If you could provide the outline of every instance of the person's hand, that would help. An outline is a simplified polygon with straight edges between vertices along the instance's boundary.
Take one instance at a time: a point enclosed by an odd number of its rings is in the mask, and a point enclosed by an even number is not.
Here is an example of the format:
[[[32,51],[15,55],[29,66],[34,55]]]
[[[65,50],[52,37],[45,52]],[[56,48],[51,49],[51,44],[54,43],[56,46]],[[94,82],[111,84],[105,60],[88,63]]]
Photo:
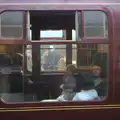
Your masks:
[[[62,84],[61,83],[60,88],[63,89],[64,85]]]
[[[28,80],[28,84],[33,84],[33,81],[32,80]]]

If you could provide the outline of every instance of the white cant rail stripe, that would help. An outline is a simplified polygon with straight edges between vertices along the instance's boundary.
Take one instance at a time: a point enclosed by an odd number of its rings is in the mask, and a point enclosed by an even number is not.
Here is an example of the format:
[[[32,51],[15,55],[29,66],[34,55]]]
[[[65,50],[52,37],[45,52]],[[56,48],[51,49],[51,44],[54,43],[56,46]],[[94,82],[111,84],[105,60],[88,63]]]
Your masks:
[[[98,3],[83,3],[77,2],[71,3],[71,2],[57,3],[46,3],[48,2],[44,3],[36,2],[37,3],[33,2],[35,3],[31,2],[25,3],[21,2],[13,3],[1,3],[0,1],[0,6],[7,5],[30,5],[28,6],[35,5],[35,6],[42,5],[56,5],[60,6],[65,5],[120,5],[120,3],[115,2],[117,3],[113,2],[115,3],[110,2],[112,3],[106,3],[102,2]]]

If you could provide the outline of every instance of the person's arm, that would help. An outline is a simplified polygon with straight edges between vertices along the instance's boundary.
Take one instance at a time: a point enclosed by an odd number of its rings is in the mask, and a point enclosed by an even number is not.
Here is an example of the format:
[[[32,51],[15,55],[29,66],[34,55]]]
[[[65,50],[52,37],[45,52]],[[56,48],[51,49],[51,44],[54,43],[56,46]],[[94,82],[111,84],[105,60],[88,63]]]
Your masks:
[[[66,77],[64,75],[63,77],[63,81],[61,85],[60,84],[60,89],[62,89],[63,91],[65,82]]]

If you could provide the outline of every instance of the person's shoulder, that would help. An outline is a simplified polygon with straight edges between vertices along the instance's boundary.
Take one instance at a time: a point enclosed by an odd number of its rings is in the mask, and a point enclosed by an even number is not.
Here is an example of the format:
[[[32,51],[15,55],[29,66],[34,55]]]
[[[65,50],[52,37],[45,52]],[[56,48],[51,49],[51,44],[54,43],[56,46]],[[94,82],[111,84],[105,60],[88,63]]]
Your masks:
[[[68,77],[71,79],[76,80],[74,76],[72,75]]]
[[[73,99],[76,100],[87,100],[91,97],[84,91],[82,91],[78,93],[77,92]]]

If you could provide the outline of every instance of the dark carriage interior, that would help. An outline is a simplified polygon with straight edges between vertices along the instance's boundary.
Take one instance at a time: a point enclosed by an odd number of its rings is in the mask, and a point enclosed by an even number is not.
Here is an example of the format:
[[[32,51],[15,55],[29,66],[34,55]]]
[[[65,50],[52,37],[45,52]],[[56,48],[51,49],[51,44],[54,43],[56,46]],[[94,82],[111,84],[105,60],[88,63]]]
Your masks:
[[[49,11],[39,12],[33,11],[31,12],[30,13],[30,18],[31,16],[30,20],[33,27],[34,26],[42,30],[50,30],[54,29],[58,30],[63,29],[75,29],[75,12],[73,11]]]
[[[53,71],[49,72],[41,71],[41,63],[40,65],[41,59],[38,60],[38,58],[41,58],[40,47],[40,45],[32,45],[32,64],[33,64],[32,68],[32,72],[30,72],[27,68],[27,62],[25,52],[26,46],[18,45],[13,45],[15,46],[8,45],[9,50],[8,51],[7,55],[5,54],[4,56],[0,55],[0,57],[2,57],[6,59],[6,56],[9,56],[8,61],[3,61],[7,63],[3,66],[0,62],[1,67],[0,68],[1,69],[3,69],[7,72],[9,72],[9,74],[3,73],[3,71],[1,70],[1,86],[4,86],[4,89],[1,89],[1,93],[9,93],[12,95],[2,95],[3,99],[13,102],[14,101],[18,102],[21,101],[39,101],[45,99],[53,99],[57,98],[60,94],[61,92],[60,87],[59,87],[62,82],[64,72],[57,72]],[[31,11],[30,14],[30,21],[32,33],[32,40],[40,40],[40,30],[66,30],[66,40],[72,40],[72,29],[75,29],[75,12],[73,11],[66,12],[62,11],[47,11],[41,12]],[[93,64],[92,63],[96,65],[103,66],[107,64],[107,54],[105,53],[104,61],[103,58],[101,61],[101,55],[95,51],[93,51],[93,57],[97,57],[93,59],[95,60],[90,60],[91,62],[89,63]],[[84,78],[82,77],[87,75],[88,79],[89,78],[93,76],[92,72],[88,70],[79,70],[76,74],[75,76],[78,84],[78,91],[80,91],[80,80]],[[82,66],[86,65],[85,62],[85,58],[83,58],[83,53],[86,50],[82,50],[84,51],[78,49],[79,50],[76,50],[77,59],[76,57],[77,64],[78,66]],[[72,64],[72,54],[72,45],[66,45],[66,65],[71,64]],[[24,68],[23,65],[23,55],[24,57]],[[77,45],[77,48],[80,48],[80,45]],[[33,82],[29,84],[29,80]],[[81,63],[79,60],[81,57]],[[106,71],[107,71],[105,67],[104,69]],[[23,72],[23,68],[24,70],[24,75]],[[108,73],[103,72],[106,74]],[[8,84],[8,86],[5,85]],[[22,48],[24,47],[25,49]]]

